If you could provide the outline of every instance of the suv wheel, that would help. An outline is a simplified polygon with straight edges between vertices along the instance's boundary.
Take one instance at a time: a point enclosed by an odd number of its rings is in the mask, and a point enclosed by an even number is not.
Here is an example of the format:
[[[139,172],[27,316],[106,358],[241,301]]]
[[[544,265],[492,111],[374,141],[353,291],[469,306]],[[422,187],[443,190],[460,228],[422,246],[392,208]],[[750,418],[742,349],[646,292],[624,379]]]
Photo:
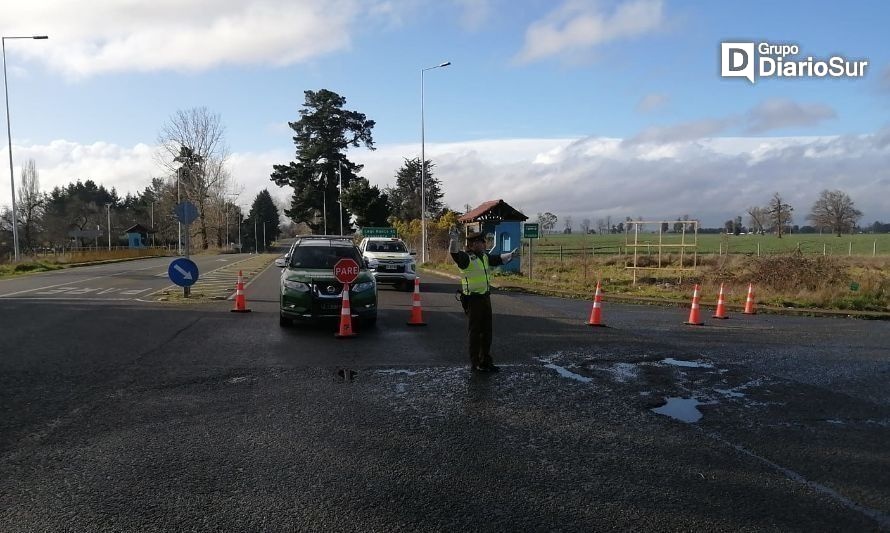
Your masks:
[[[292,325],[292,321],[288,318],[283,315],[279,315],[279,323],[281,327],[288,327]]]

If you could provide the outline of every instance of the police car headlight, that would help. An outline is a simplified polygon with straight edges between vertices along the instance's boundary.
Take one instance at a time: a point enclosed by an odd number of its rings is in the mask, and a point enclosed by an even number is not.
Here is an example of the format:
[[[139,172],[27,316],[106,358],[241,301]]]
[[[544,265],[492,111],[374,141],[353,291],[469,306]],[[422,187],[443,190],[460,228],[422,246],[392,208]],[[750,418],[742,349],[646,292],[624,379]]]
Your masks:
[[[363,282],[357,284],[353,287],[352,292],[358,293],[366,291],[374,287],[374,282]]]
[[[305,283],[296,281],[284,280],[283,283],[284,287],[291,290],[299,292],[308,292],[310,289],[309,285]]]

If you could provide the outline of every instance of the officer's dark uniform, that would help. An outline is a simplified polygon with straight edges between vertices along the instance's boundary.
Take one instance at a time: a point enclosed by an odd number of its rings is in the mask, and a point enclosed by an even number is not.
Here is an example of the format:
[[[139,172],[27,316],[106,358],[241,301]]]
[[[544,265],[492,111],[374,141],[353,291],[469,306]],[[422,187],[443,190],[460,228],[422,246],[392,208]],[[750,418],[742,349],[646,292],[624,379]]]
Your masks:
[[[490,372],[499,370],[494,364],[490,352],[492,337],[492,313],[489,282],[490,268],[504,264],[502,257],[497,254],[458,251],[450,254],[462,273],[461,287],[463,308],[468,317],[468,337],[471,368],[477,371]],[[485,240],[481,232],[467,235],[468,246],[475,240]]]

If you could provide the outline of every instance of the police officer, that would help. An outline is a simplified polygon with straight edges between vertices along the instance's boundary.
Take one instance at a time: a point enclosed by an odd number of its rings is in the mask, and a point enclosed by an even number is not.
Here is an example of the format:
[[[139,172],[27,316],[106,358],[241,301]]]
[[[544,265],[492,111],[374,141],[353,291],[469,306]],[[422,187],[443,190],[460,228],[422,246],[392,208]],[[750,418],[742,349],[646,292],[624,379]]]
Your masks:
[[[466,238],[466,251],[459,251],[458,246],[458,235],[456,229],[452,229],[449,250],[453,259],[461,271],[461,301],[468,318],[468,335],[471,370],[481,372],[497,372],[500,368],[494,365],[490,352],[492,337],[492,313],[490,297],[490,285],[489,281],[491,268],[508,263],[512,260],[518,248],[510,252],[501,254],[491,254],[485,251],[485,239],[482,233],[469,233]]]

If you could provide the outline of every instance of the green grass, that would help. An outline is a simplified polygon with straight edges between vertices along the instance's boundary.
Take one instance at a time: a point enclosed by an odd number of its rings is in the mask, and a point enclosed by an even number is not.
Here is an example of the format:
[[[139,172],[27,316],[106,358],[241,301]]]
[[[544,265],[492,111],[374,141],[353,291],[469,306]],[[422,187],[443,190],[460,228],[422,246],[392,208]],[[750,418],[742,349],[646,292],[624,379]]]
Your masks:
[[[20,262],[16,264],[10,263],[0,263],[0,278],[16,276],[36,272],[40,272],[63,269],[76,264],[110,261],[153,256],[160,252],[156,249],[125,249],[108,251],[100,249],[96,249],[48,256],[43,258],[26,257]]]
[[[720,253],[757,255],[758,251],[762,255],[790,252],[800,249],[802,254],[813,255],[872,257],[873,253],[877,256],[890,256],[890,234],[863,234],[836,236],[832,235],[804,234],[783,235],[781,239],[773,235],[721,235],[707,234],[695,236],[687,233],[684,238],[680,234],[666,233],[661,236],[662,244],[679,245],[682,239],[688,245],[696,243],[696,247],[686,247],[687,252],[695,251],[699,254],[716,254]],[[565,254],[571,251],[578,253],[584,248],[584,253],[605,254],[616,254],[627,250],[627,244],[634,244],[633,233],[627,235],[627,242],[624,234],[616,235],[550,235],[534,241],[535,250],[545,253],[558,253],[561,245]],[[657,254],[658,234],[640,233],[637,237],[637,254]],[[680,247],[663,248],[663,253],[678,253]],[[631,246],[629,253],[634,253]]]
[[[633,270],[625,268],[633,259],[614,253],[597,253],[593,255],[564,255],[561,260],[557,254],[534,255],[533,279],[528,278],[527,254],[523,256],[522,266],[525,276],[509,275],[495,275],[495,283],[523,287],[546,294],[571,295],[587,298],[591,296],[597,279],[601,280],[606,294],[671,301],[689,301],[694,283],[701,286],[703,302],[713,302],[720,287],[724,285],[727,304],[744,305],[748,283],[753,283],[756,288],[756,299],[761,304],[778,307],[890,312],[890,253],[875,257],[838,255],[827,257],[817,254],[777,253],[783,248],[769,248],[771,253],[722,255],[699,253],[698,267],[680,272],[674,269],[655,269],[637,270],[635,284]],[[593,236],[551,236],[544,241],[551,245],[562,241],[564,248],[575,247],[581,242],[599,247],[604,243],[617,243],[616,236]],[[459,272],[447,254],[434,252],[428,267],[455,273]],[[743,236],[747,239],[762,239],[761,250],[769,243],[778,245],[779,239],[767,236]],[[654,265],[654,258],[638,257],[639,262]],[[783,250],[796,250],[796,240],[792,246]],[[535,246],[535,253],[543,247]]]

